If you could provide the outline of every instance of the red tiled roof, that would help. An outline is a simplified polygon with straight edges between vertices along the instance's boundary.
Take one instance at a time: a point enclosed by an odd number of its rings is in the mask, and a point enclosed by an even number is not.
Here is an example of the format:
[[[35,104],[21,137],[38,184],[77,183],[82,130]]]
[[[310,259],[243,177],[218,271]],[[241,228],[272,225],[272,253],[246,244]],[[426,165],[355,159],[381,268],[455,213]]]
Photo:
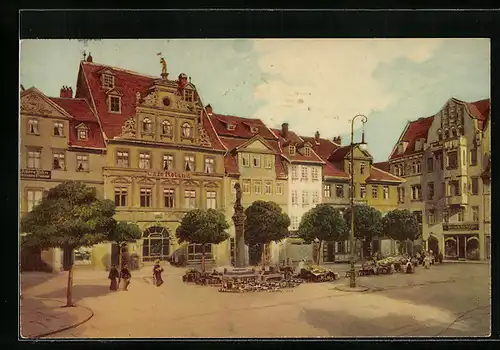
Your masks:
[[[400,183],[405,181],[404,180],[383,170],[379,169],[374,166],[370,166],[370,174],[368,178],[366,180],[367,183],[374,182],[396,182]]]
[[[323,169],[323,173],[325,177],[329,177],[344,178],[349,179],[349,175],[343,171],[339,169],[334,165],[327,161]]]
[[[485,99],[483,100],[477,101],[475,102],[467,103],[467,105],[471,113],[478,121],[478,126],[482,131],[484,128],[485,122],[490,115],[490,103],[491,105],[490,99]]]
[[[225,173],[229,175],[239,175],[239,170],[236,155],[228,154],[225,155],[224,159]]]
[[[276,175],[278,179],[285,179],[287,176],[287,170],[283,162],[283,160],[282,158],[278,153],[275,157],[275,167]]]
[[[50,97],[50,99],[62,108],[75,119],[70,120],[69,127],[69,142],[70,146],[74,146],[105,149],[106,148],[101,129],[98,122],[97,116],[94,114],[86,100],[81,98],[60,98]],[[80,140],[79,141],[76,126],[82,123],[88,127],[88,140]]]
[[[338,147],[329,157],[328,160],[333,161],[340,161],[344,159],[345,157],[349,152],[351,148],[350,144],[349,146]]]
[[[80,79],[86,79],[92,100],[95,105],[95,109],[100,121],[104,134],[110,139],[121,134],[123,125],[127,119],[135,115],[136,111],[136,95],[139,91],[143,97],[158,78],[118,68],[87,62],[81,62],[80,69],[84,72]],[[101,87],[100,72],[105,69],[109,69],[115,76],[115,86],[114,90],[121,94],[121,113],[119,114],[108,112],[107,97],[106,90]],[[207,132],[214,149],[224,150],[223,146],[218,140],[209,120],[202,120],[203,126]],[[77,93],[84,97],[84,90],[77,89]]]
[[[388,159],[393,159],[409,155],[416,152],[415,149],[415,144],[418,139],[427,139],[428,132],[431,125],[434,119],[434,116],[425,118],[421,118],[415,121],[410,122],[407,126],[406,130],[403,135],[400,141],[408,142],[406,149],[403,153],[397,153],[397,146],[393,151]]]
[[[310,141],[304,140],[302,138],[292,131],[288,131],[288,134],[286,140],[283,136],[281,130],[277,129],[270,129],[278,138],[279,142],[281,146],[281,152],[288,160],[295,161],[305,161],[312,162],[323,163],[323,161],[314,151],[314,147],[310,156],[306,156],[302,152],[300,148],[297,148],[294,155],[290,155],[288,146],[290,142],[300,147],[305,141],[311,143]]]
[[[319,143],[320,144],[316,143],[316,139],[313,137],[307,137],[301,136],[302,139],[311,143],[315,152],[324,160],[326,161],[329,157],[338,147],[340,146],[327,139],[321,138],[319,138]]]
[[[211,113],[210,118],[217,134],[220,136],[237,137],[250,139],[257,134],[266,139],[277,139],[270,130],[260,119],[253,119],[234,116]],[[251,132],[250,125],[258,127],[258,132],[256,133]],[[227,125],[228,123],[235,125],[235,130],[228,130]]]
[[[373,163],[373,167],[374,166],[379,169],[383,170],[387,172],[390,172],[390,163],[388,161],[384,161],[384,162]]]

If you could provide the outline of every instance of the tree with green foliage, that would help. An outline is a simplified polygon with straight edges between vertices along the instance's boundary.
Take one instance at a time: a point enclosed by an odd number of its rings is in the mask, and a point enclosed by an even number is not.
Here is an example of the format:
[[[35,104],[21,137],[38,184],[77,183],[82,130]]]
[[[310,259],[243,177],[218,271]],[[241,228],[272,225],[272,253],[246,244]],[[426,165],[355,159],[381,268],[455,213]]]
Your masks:
[[[202,249],[202,262],[201,266],[202,272],[205,272],[205,247],[209,244],[218,244],[228,239],[229,235],[226,231],[229,227],[224,214],[221,212],[214,209],[203,210],[199,209],[188,211],[181,221],[181,225],[177,228],[176,233],[179,243],[188,242],[192,244],[200,244]]]
[[[289,233],[290,220],[287,214],[282,212],[282,209],[276,202],[259,200],[252,203],[245,211],[244,236],[245,242],[248,246],[257,245],[261,245],[265,248],[265,246],[273,241],[278,242],[287,237],[288,237]],[[262,262],[265,266],[265,249],[262,251]]]
[[[319,240],[319,252],[316,263],[320,265],[320,257],[322,249],[322,245],[324,241],[340,241],[346,239],[347,226],[343,217],[340,211],[328,204],[321,204],[306,212],[301,220],[298,231],[300,237],[308,244],[315,240]]]
[[[362,255],[364,250],[369,252],[373,238],[381,235],[383,227],[382,226],[382,217],[380,212],[374,208],[367,205],[354,205],[354,230],[355,238],[359,239],[363,244]],[[344,212],[344,218],[350,231],[351,223],[351,209],[349,206]]]
[[[416,218],[413,213],[408,210],[402,210],[396,209],[389,212],[384,216],[382,220],[383,228],[383,233],[387,236],[397,241],[402,242],[406,242],[411,241],[413,246],[413,242],[419,237],[420,233],[418,222]]]
[[[61,248],[71,252],[81,247],[91,246],[108,240],[109,233],[115,228],[116,222],[113,217],[115,213],[115,204],[109,200],[100,200],[96,198],[95,188],[91,188],[80,182],[67,181],[49,190],[44,199],[21,219],[21,231],[23,233],[20,244],[24,247],[33,247],[42,249]],[[68,273],[67,294],[67,306],[73,306],[72,299],[73,273],[73,260],[72,258]]]
[[[128,242],[133,242],[141,238],[142,233],[138,225],[133,223],[129,223],[124,221],[119,221],[109,235],[108,240],[117,244],[119,248],[119,266],[122,267],[122,247]]]

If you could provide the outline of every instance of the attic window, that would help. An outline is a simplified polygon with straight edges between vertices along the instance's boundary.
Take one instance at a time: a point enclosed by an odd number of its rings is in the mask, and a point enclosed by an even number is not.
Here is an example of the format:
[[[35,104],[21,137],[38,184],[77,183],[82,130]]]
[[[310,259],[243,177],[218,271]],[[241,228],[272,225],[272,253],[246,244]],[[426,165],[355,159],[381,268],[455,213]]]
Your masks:
[[[403,145],[401,142],[398,146],[398,153],[401,154],[403,153],[404,149]]]
[[[194,94],[192,90],[185,89],[184,92],[184,100],[187,102],[193,102],[194,98]]]
[[[289,154],[293,156],[294,155],[295,155],[296,150],[295,146],[291,145],[290,147],[289,145]]]
[[[87,140],[88,138],[88,128],[84,125],[79,125],[81,126],[77,127],[78,140]]]
[[[102,78],[103,86],[103,87],[108,88],[114,88],[115,84],[114,83],[114,76],[107,74],[103,74]]]
[[[118,96],[109,96],[109,112],[114,113],[121,113],[121,98]]]
[[[417,140],[415,143],[415,151],[420,151],[421,149],[421,144],[420,140]]]
[[[229,131],[235,130],[236,126],[233,124],[227,124],[227,130],[231,130]]]
[[[306,146],[304,150],[304,154],[307,158],[308,157],[312,154],[311,153],[310,147]]]
[[[250,129],[252,133],[257,133],[258,132],[258,128],[253,126],[251,126]]]

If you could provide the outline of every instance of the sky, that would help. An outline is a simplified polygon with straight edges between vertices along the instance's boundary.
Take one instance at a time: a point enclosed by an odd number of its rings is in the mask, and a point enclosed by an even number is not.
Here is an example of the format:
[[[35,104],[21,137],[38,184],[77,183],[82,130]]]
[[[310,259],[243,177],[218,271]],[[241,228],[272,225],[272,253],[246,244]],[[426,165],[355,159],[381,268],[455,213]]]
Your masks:
[[[387,159],[408,121],[433,115],[452,97],[469,102],[490,97],[490,39],[179,39],[159,40],[113,39],[84,41],[74,40],[22,40],[20,52],[20,82],[26,89],[33,86],[49,96],[58,96],[60,88],[64,85],[75,87],[79,65],[84,51],[91,54],[95,63],[123,68],[159,77],[162,69],[157,54],[161,52],[166,61],[170,79],[174,79],[181,73],[186,73],[196,86],[205,105],[210,103],[215,113],[262,119],[269,127],[278,128],[285,122],[289,123],[289,128],[302,136],[313,136],[317,130],[323,138],[342,137],[342,144],[350,144],[351,118],[358,114],[366,114],[365,135],[369,151],[376,162]],[[356,121],[354,142],[360,142],[361,121]]]

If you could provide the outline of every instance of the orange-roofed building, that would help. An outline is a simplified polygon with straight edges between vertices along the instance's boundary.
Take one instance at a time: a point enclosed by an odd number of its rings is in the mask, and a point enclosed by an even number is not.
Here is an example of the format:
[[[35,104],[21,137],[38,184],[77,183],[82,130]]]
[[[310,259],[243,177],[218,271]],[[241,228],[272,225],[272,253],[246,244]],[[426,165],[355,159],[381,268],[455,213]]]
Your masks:
[[[489,173],[490,155],[490,99],[473,102],[465,102],[451,97],[435,115],[409,122],[400,137],[389,157],[389,172],[402,177],[407,181],[398,190],[399,207],[413,211],[421,224],[423,247],[434,252],[441,251],[446,259],[477,260],[489,259],[490,229],[489,177],[482,176]]]

